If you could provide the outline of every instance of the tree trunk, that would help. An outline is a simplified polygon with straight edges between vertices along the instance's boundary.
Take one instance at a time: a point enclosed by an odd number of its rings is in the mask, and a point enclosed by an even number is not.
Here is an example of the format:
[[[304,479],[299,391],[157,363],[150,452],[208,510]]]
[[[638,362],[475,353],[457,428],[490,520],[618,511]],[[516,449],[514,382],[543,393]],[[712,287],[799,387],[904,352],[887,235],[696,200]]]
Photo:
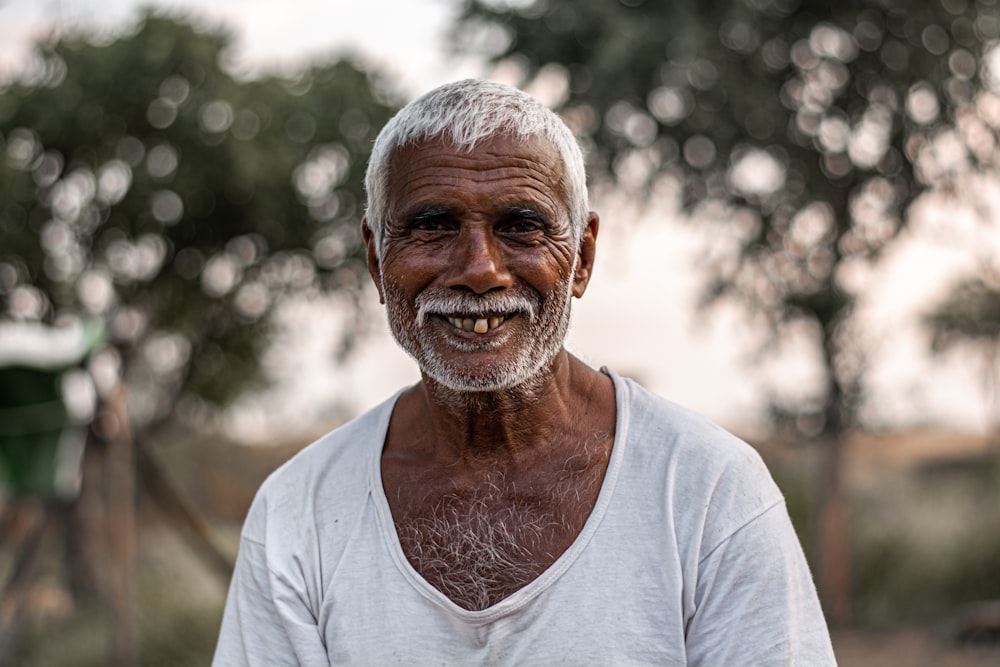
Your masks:
[[[828,621],[833,625],[849,625],[853,619],[852,551],[850,538],[849,503],[843,478],[844,460],[844,444],[842,436],[827,434],[823,439],[823,461],[817,507],[816,536],[818,590],[825,609]]]
[[[846,413],[848,408],[844,391],[834,372],[832,334],[828,334],[824,343],[829,381],[824,410],[824,429],[820,438],[822,449],[815,527],[815,559],[817,563],[816,575],[819,592],[829,623],[833,625],[849,625],[853,620],[853,599],[852,552],[850,535],[849,502],[844,478],[845,460]]]
[[[826,383],[823,429],[820,439],[823,452],[816,510],[815,537],[818,589],[829,623],[833,625],[849,625],[853,619],[852,553],[849,523],[849,500],[845,486],[845,437],[849,426],[853,421],[853,405],[845,390],[845,380],[838,371],[838,357],[844,353],[837,333],[851,313],[850,296],[838,303],[837,295],[841,294],[834,269],[827,276],[825,287],[830,291],[832,307],[816,312],[816,320],[821,328],[821,341]],[[835,240],[829,245],[834,254],[833,267],[842,265],[841,243],[852,227],[851,196],[859,180],[857,172],[852,170],[848,178],[835,187],[830,200],[837,228]]]
[[[106,587],[103,574],[104,552],[103,542],[100,538],[106,520],[104,494],[106,471],[106,442],[91,429],[85,449],[81,472],[82,480],[79,494],[66,509],[65,553],[66,559],[66,574],[69,591],[75,601],[91,602],[98,599]]]
[[[5,583],[0,598],[0,665],[9,664],[10,656],[15,652],[20,635],[24,609],[37,575],[46,533],[52,521],[50,513],[40,504],[18,508],[20,522],[24,524],[16,541],[14,558],[9,577]]]
[[[137,664],[136,603],[134,588],[135,540],[135,476],[134,451],[125,401],[125,388],[120,384],[104,397],[106,410],[102,416],[105,421],[104,430],[108,438],[107,449],[107,542],[109,546],[108,593],[114,620],[112,632],[112,656],[114,667],[133,667]]]

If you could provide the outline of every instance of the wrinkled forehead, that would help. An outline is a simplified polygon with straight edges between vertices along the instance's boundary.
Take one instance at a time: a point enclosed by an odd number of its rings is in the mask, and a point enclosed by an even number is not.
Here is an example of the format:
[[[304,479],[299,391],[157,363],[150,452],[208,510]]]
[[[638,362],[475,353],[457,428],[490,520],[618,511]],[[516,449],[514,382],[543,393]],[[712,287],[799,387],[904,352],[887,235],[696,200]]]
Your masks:
[[[405,197],[415,178],[436,172],[460,171],[471,180],[481,177],[486,179],[495,177],[497,171],[502,171],[511,178],[521,176],[542,182],[550,188],[563,204],[567,204],[567,187],[562,156],[552,143],[541,137],[518,137],[508,134],[498,134],[479,140],[471,146],[458,145],[446,136],[431,136],[409,142],[395,149],[388,159],[387,192],[389,201],[398,201],[398,197]]]

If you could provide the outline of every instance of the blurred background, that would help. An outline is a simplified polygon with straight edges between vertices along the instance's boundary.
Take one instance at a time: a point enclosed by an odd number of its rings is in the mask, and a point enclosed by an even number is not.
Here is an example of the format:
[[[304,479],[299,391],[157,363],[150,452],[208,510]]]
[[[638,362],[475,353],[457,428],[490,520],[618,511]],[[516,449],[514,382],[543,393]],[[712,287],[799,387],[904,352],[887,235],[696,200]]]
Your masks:
[[[580,137],[588,158],[592,206],[602,217],[596,278],[575,308],[568,347],[587,362],[631,375],[659,394],[710,416],[758,447],[784,492],[815,574],[842,665],[994,665],[1000,662],[1000,167],[1000,0],[854,0],[473,0],[191,1],[0,0],[0,651],[0,665],[196,665],[210,662],[242,521],[256,488],[269,472],[308,442],[419,378],[415,367],[392,343],[365,269],[358,228],[363,209],[362,175],[374,136],[400,105],[436,84],[470,75],[520,85],[558,111]]]

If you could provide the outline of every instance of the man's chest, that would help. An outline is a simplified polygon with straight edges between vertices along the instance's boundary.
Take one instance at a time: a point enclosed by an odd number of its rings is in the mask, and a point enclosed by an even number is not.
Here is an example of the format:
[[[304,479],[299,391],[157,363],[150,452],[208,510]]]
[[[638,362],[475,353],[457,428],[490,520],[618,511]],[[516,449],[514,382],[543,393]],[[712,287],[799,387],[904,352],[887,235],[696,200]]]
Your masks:
[[[386,487],[397,535],[403,552],[412,567],[429,583],[464,609],[482,609],[494,605],[532,582],[554,563],[572,544],[583,528],[599,494],[600,476],[595,473],[556,478],[549,485],[506,479],[497,474],[471,488],[457,489],[446,483],[427,486],[408,484],[393,487],[392,475],[387,476]]]
[[[499,665],[564,664],[684,664],[683,619],[675,602],[684,592],[668,544],[649,544],[650,533],[667,534],[651,520],[631,521],[632,510],[623,517],[613,508],[594,518],[559,557],[531,579],[511,586],[510,593],[481,611],[468,611],[447,603],[438,582],[414,566],[414,558],[397,550],[391,533],[393,525],[387,522],[383,532],[374,516],[355,529],[336,560],[327,563],[317,619],[332,664],[495,664]],[[490,568],[478,567],[479,578],[503,582],[503,577],[489,577]],[[432,559],[426,547],[421,555],[425,561]],[[443,556],[453,560],[457,547]]]

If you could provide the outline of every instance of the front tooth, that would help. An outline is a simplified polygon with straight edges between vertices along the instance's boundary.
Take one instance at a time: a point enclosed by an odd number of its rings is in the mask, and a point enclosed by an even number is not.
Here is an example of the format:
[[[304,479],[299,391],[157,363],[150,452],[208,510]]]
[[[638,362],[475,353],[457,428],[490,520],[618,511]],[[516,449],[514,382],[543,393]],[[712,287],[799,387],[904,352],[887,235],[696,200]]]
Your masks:
[[[501,319],[495,316],[488,318],[488,327],[491,329],[495,328],[500,325]]]
[[[474,329],[475,333],[480,334],[485,334],[488,330],[488,324],[486,319],[476,319],[474,325]]]
[[[474,320],[470,318],[464,318],[462,321],[462,328],[467,331],[472,331],[474,327]]]

